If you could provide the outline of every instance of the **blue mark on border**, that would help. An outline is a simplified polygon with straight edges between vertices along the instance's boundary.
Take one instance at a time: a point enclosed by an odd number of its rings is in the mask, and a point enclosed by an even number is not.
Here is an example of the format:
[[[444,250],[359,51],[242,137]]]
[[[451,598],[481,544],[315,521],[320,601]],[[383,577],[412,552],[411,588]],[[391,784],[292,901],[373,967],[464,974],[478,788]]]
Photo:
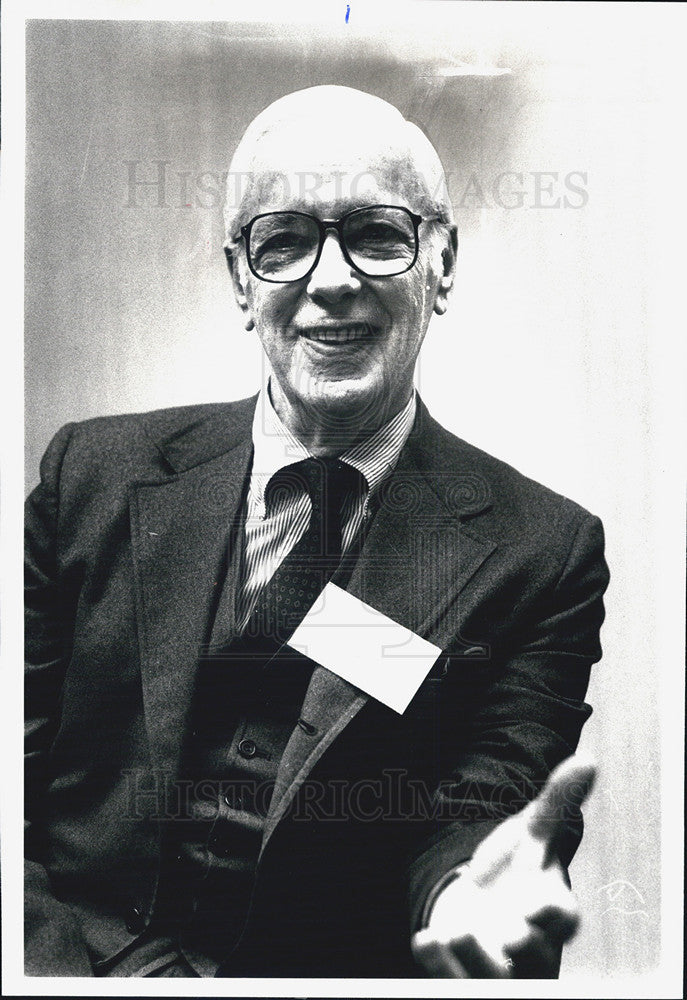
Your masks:
[[[350,9],[350,4],[348,4],[346,8],[345,21],[345,23],[348,23],[349,19]]]

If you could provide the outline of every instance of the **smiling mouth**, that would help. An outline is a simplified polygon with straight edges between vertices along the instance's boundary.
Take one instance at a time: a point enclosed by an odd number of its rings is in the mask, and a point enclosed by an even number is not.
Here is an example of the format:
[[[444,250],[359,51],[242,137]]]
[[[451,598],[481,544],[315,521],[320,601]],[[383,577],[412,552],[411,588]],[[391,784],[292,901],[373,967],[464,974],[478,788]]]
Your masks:
[[[301,330],[299,334],[308,340],[323,343],[337,344],[368,340],[372,338],[375,329],[368,324],[348,324],[334,327],[312,327]]]

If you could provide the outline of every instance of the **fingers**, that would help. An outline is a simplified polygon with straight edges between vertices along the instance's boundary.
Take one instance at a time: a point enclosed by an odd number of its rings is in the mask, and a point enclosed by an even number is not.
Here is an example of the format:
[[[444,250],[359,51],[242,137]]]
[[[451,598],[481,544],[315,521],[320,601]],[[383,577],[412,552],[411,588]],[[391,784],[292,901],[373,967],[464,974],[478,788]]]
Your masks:
[[[574,907],[563,908],[559,906],[546,906],[530,918],[533,925],[540,927],[547,933],[552,940],[563,944],[574,936],[580,924],[579,914]]]
[[[546,935],[536,926],[529,925],[526,932],[519,941],[509,944],[505,950],[512,963],[511,972],[512,978],[523,979],[556,978],[559,970],[560,962],[560,948],[550,941]]]
[[[416,960],[431,978],[475,978],[486,979],[510,977],[509,965],[504,957],[497,959],[471,934],[465,934],[455,938],[450,937],[442,938],[433,931],[426,929],[417,932],[412,939],[412,949]]]
[[[596,773],[595,763],[579,754],[562,762],[551,774],[540,795],[519,813],[505,820],[478,846],[470,863],[471,876],[477,884],[484,885],[497,879],[506,872],[516,858],[533,866],[547,867],[555,853],[555,846],[571,823],[578,823],[580,807],[591,791]]]
[[[537,926],[523,923],[520,933],[512,937],[498,957],[472,933],[453,938],[444,938],[427,929],[415,933],[412,943],[412,950],[416,960],[430,978],[461,978],[484,979],[510,978],[525,979],[557,978],[561,956],[560,943],[552,939]]]
[[[431,978],[554,978],[558,973],[561,945],[573,936],[579,924],[579,909],[563,868],[555,856],[556,841],[570,822],[575,820],[592,787],[596,771],[593,763],[578,756],[569,758],[553,771],[541,795],[521,812],[500,824],[479,846],[461,877],[445,886],[434,902],[429,927],[414,936],[413,955]]]
[[[506,978],[529,979],[556,978],[560,967],[562,940],[553,939],[538,926],[528,923],[523,925],[520,933],[511,937],[498,956],[473,934],[444,938],[429,930],[420,931],[413,937],[412,948],[416,960],[430,978],[458,978],[489,979]]]
[[[472,934],[468,934],[456,941],[452,942],[452,946],[466,972],[470,978],[490,979],[499,978],[510,978],[510,967],[506,962],[506,957],[502,952],[498,957]]]
[[[428,930],[421,930],[414,935],[411,944],[413,954],[415,959],[430,978],[468,978],[467,973],[449,946],[445,943],[440,941]]]
[[[552,866],[541,870],[536,878],[530,871],[527,881],[511,885],[502,893],[495,888],[477,889],[465,875],[465,885],[456,882],[444,890],[444,906],[439,910],[440,896],[427,929],[417,933],[413,941],[413,951],[418,962],[431,978],[555,978],[559,970],[562,944],[573,935],[579,923],[579,909],[576,899],[565,883],[561,867]]]
[[[551,774],[542,792],[525,810],[528,831],[534,838],[543,842],[552,843],[562,832],[569,823],[577,817],[580,808],[592,789],[596,773],[595,764],[577,754],[562,762]]]

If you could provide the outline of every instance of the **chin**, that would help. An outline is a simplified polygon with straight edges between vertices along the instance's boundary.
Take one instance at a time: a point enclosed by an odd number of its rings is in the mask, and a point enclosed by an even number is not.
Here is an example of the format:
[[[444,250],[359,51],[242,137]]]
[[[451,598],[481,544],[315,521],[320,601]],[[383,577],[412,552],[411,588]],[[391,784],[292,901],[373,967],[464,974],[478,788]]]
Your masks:
[[[354,428],[376,423],[379,417],[387,412],[389,399],[388,388],[381,381],[363,377],[364,378],[347,378],[335,380],[323,380],[311,388],[308,400],[308,409],[315,411],[323,422],[335,424],[342,427],[349,424]]]

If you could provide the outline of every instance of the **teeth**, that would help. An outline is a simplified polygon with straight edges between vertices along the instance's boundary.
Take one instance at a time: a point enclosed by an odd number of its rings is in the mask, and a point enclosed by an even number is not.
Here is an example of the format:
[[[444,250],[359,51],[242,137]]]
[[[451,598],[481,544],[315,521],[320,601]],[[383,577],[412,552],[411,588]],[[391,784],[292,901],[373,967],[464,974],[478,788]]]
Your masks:
[[[368,335],[368,326],[360,324],[332,329],[330,328],[311,328],[303,332],[308,339],[325,342],[340,343],[366,338]]]

